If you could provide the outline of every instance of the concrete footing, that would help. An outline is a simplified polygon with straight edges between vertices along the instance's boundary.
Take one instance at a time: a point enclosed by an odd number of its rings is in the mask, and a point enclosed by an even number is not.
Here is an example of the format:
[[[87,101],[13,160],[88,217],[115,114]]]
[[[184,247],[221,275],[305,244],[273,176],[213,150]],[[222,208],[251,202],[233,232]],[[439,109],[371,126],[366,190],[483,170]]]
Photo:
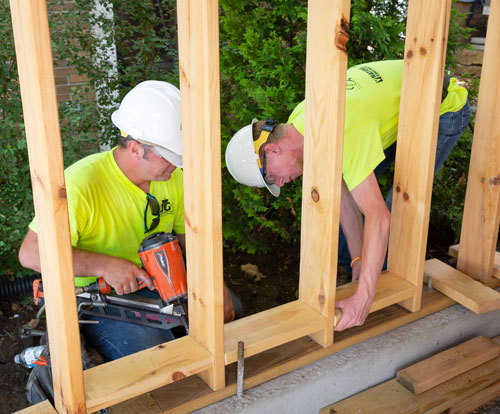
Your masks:
[[[500,311],[494,311],[479,316],[459,305],[455,305],[419,320],[371,339],[250,389],[246,390],[241,398],[234,396],[196,411],[200,414],[214,414],[235,413],[254,414],[271,413],[296,414],[318,413],[321,408],[346,398],[394,377],[398,370],[478,335],[493,337],[500,334]]]

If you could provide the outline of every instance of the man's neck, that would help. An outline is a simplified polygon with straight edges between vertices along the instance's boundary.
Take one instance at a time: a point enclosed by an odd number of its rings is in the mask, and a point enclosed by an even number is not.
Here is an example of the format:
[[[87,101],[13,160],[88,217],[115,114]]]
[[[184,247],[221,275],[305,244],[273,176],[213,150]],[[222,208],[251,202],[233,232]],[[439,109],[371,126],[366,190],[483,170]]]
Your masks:
[[[134,159],[131,155],[127,149],[122,148],[118,146],[113,152],[114,158],[118,166],[125,176],[134,184],[138,187],[142,189],[145,193],[149,192],[150,186],[150,181],[145,179],[141,177],[141,170]]]

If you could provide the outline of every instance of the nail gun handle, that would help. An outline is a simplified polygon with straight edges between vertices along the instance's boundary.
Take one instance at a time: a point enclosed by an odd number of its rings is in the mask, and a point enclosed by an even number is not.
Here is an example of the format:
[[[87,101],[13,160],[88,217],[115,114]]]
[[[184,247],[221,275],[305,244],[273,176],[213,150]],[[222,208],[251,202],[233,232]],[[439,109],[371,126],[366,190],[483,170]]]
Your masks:
[[[113,287],[106,282],[103,278],[99,278],[94,282],[89,285],[84,287],[83,289],[85,292],[94,293],[108,294],[109,293],[113,290]],[[138,290],[140,290],[146,287],[147,287],[144,281],[137,279],[138,285]]]
[[[137,279],[138,283],[138,290],[140,290],[144,288],[147,288],[147,286],[143,280],[139,279]]]

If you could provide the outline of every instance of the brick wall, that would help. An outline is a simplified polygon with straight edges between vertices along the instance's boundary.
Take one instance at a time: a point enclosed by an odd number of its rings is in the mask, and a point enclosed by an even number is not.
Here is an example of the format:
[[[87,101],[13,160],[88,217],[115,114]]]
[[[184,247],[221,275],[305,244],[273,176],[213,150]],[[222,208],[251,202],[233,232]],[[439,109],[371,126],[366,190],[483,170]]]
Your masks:
[[[80,76],[74,66],[68,66],[67,62],[59,61],[55,62],[54,70],[57,98],[58,102],[65,102],[71,100],[74,93],[82,88],[87,83],[87,79],[83,76]],[[89,99],[94,97],[94,94],[88,95]]]
[[[81,91],[83,86],[87,84],[88,80],[84,76],[79,75],[75,67],[70,65],[65,61],[58,60],[58,56],[54,53],[54,72],[57,98],[58,102],[65,102],[70,101],[75,93],[80,90]],[[64,5],[64,9],[72,9],[76,6],[74,0],[65,0]],[[50,18],[50,9],[58,9],[58,6],[53,3],[49,0],[48,4],[49,10],[49,20]],[[87,99],[95,99],[95,94],[93,93],[87,93]]]

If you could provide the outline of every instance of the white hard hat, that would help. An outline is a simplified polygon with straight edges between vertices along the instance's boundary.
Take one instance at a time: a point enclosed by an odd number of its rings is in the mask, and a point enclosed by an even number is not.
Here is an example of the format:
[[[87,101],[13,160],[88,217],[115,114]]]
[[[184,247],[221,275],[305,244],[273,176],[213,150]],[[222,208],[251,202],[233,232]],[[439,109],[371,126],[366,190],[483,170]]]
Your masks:
[[[173,85],[163,81],[149,80],[140,83],[127,93],[123,99],[118,110],[113,113],[111,118],[114,125],[118,127],[121,131],[142,143],[153,146],[166,160],[178,167],[182,167],[182,147],[180,101],[180,90]]]
[[[265,187],[277,198],[280,193],[280,187],[274,184],[267,184],[264,179],[258,164],[259,155],[255,152],[253,137],[252,128],[257,119],[254,119],[251,124],[240,129],[232,138],[228,144],[225,154],[226,165],[229,171],[235,180],[242,184],[253,187]]]

